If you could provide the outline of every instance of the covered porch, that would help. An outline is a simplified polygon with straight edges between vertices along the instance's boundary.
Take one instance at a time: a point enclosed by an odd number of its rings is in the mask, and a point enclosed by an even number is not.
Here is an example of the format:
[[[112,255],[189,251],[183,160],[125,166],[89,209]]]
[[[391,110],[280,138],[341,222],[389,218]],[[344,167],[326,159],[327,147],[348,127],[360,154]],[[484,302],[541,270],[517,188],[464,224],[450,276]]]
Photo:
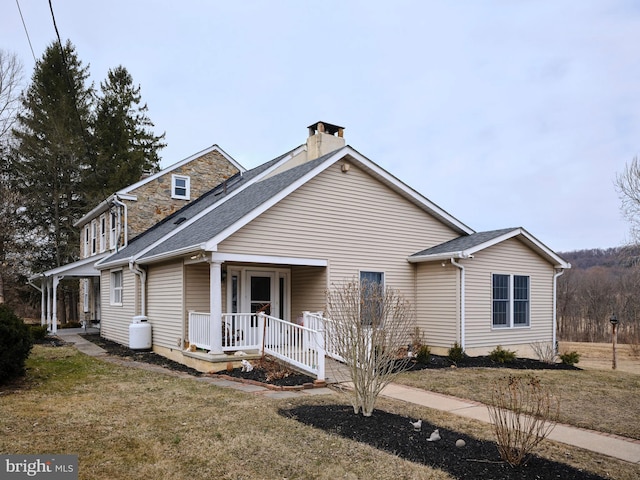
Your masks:
[[[29,283],[41,293],[41,325],[47,325],[49,333],[56,335],[58,328],[58,288],[61,281],[71,279],[86,279],[82,297],[83,311],[91,313],[91,317],[99,323],[100,317],[100,273],[94,266],[96,262],[105,257],[107,253],[86,258],[58,267],[30,277]],[[34,282],[39,281],[39,286]]]
[[[326,353],[325,335],[326,327],[320,311],[323,307],[327,282],[327,260],[220,254],[214,252],[210,257],[192,258],[185,262],[185,322],[184,326],[185,356],[197,355],[203,359],[215,360],[239,351],[249,354],[267,354],[283,361],[300,370],[324,381],[324,361]]]

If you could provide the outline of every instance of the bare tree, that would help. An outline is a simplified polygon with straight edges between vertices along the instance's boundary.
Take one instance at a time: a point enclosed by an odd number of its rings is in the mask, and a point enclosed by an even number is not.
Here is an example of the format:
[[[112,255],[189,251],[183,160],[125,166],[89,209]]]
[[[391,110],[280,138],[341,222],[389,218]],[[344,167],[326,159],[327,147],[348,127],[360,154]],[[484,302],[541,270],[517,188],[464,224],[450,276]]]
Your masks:
[[[9,185],[10,178],[9,171],[9,153],[12,135],[11,130],[14,124],[21,105],[20,98],[20,89],[22,82],[22,65],[15,54],[9,54],[0,48],[0,304],[5,303],[5,280],[13,274],[11,256],[15,253],[11,247],[15,245],[16,235],[17,211],[20,206],[18,194]]]
[[[355,414],[361,413],[366,417],[371,416],[378,396],[384,387],[406,368],[408,361],[405,347],[410,340],[410,335],[413,330],[415,315],[412,306],[397,290],[386,288],[380,283],[354,280],[332,288],[327,294],[327,311],[330,322],[325,333],[331,337],[326,340],[332,345],[335,352],[342,357],[347,367],[349,380],[352,384],[352,388],[344,390],[350,397]]]
[[[640,160],[635,156],[632,161],[625,166],[624,172],[617,174],[615,184],[622,204],[621,209],[624,215],[629,221],[631,225],[631,235],[635,242],[639,244],[640,238]]]
[[[0,141],[4,141],[9,133],[15,121],[21,105],[20,98],[20,89],[22,84],[23,74],[23,70],[22,65],[17,56],[0,49]]]

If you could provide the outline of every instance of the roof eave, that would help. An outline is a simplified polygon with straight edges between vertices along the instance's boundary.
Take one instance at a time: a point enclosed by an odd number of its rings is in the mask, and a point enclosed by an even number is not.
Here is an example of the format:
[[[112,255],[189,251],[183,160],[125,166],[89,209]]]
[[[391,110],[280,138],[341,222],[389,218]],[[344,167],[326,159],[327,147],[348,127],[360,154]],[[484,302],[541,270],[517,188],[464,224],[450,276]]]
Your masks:
[[[457,251],[455,252],[445,252],[436,254],[422,255],[410,256],[406,259],[411,263],[421,263],[448,260],[452,258],[457,259],[461,259],[472,258],[472,255],[464,251]]]

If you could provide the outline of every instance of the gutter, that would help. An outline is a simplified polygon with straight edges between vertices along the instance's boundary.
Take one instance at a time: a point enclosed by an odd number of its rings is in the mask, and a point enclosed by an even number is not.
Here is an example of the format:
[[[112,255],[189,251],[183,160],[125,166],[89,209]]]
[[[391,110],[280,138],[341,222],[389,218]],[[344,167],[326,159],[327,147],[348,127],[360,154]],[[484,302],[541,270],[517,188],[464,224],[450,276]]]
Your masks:
[[[460,335],[460,345],[463,351],[465,350],[466,336],[465,337],[466,329],[466,305],[465,298],[466,292],[465,285],[466,281],[465,274],[465,268],[462,264],[458,263],[454,257],[451,257],[450,260],[451,264],[460,269],[461,274],[461,278],[460,297],[461,295],[460,304],[461,313],[460,326],[461,330]],[[467,256],[459,257],[457,258],[473,258],[472,254]]]
[[[410,263],[417,263],[439,261],[445,260],[473,258],[473,256],[468,254],[463,251],[456,252],[449,252],[438,254],[427,255],[419,256],[411,256],[406,259]]]
[[[553,312],[552,325],[553,323],[552,332],[552,342],[554,350],[556,354],[558,353],[557,344],[557,280],[560,276],[564,274],[564,268],[556,268],[553,279]]]
[[[140,314],[143,316],[146,316],[146,280],[147,276],[146,271],[139,267],[131,260],[129,263],[129,270],[139,277],[141,282],[141,310]]]

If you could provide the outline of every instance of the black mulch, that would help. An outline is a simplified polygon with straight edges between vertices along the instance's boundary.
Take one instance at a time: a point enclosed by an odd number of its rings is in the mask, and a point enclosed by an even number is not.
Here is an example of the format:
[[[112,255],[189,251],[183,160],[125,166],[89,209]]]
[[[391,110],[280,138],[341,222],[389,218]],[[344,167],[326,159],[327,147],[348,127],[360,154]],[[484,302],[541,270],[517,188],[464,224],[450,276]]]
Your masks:
[[[495,443],[474,438],[468,435],[433,425],[423,421],[421,430],[416,432],[410,422],[417,420],[379,410],[375,410],[371,418],[353,414],[352,406],[338,405],[303,405],[280,410],[280,414],[306,424],[383,450],[407,460],[443,470],[460,479],[554,480],[559,479],[601,480],[603,477],[579,470],[566,464],[558,463],[532,455],[524,466],[513,467],[501,460]],[[442,440],[428,443],[427,439],[437,427]],[[460,439],[464,440],[465,447],[457,447],[455,442]]]
[[[466,356],[461,360],[455,362],[451,360],[446,356],[430,355],[428,363],[424,364],[416,362],[411,362],[409,370],[434,369],[450,368],[454,367],[459,368],[503,368],[533,370],[545,370],[549,369],[558,370],[581,370],[578,367],[562,363],[546,363],[535,359],[517,358],[513,362],[501,363],[493,360],[488,356],[482,356],[472,357]]]
[[[194,376],[201,376],[204,374],[187,366],[171,360],[150,351],[133,350],[126,346],[103,338],[98,335],[90,334],[83,335],[83,337],[104,349],[111,355],[129,358],[133,360],[161,366],[172,370],[190,374]],[[221,372],[228,376],[253,380],[263,383],[267,383],[279,386],[294,386],[312,382],[314,379],[306,375],[294,372],[284,378],[274,379],[267,379],[268,372],[262,369],[255,368],[252,372],[242,372],[240,368],[235,368],[230,371],[225,370]],[[237,362],[240,358],[230,355],[229,361],[233,362]]]

